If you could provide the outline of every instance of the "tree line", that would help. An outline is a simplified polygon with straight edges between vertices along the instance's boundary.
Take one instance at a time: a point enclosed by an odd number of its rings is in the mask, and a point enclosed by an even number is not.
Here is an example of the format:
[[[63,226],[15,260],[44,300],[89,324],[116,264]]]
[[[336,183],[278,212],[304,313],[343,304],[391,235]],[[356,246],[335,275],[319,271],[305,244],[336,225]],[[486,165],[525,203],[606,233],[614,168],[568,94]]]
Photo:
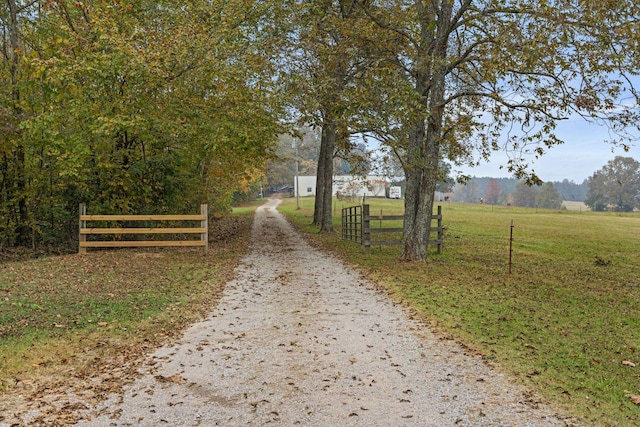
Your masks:
[[[270,85],[272,73],[267,54],[272,48],[269,31],[256,31],[266,12],[259,4],[241,1],[31,1],[5,0],[0,7],[1,52],[0,63],[0,236],[0,247],[64,244],[77,236],[78,203],[87,202],[90,213],[194,213],[200,203],[208,203],[214,213],[227,210],[234,191],[246,189],[259,177],[276,135],[281,132],[282,105]]]
[[[588,180],[589,191],[585,200],[585,204],[595,211],[631,212],[636,209],[640,209],[640,162],[630,157],[617,156],[599,170],[594,173]]]
[[[527,185],[524,181],[512,178],[471,177],[470,180],[463,184],[457,184],[453,189],[455,200],[468,203],[476,203],[482,198],[486,203],[493,204],[505,204],[509,203],[516,204],[520,206],[536,206],[535,197],[538,191],[543,189],[539,186],[535,186]],[[581,183],[576,183],[565,178],[563,181],[545,182],[546,188],[550,190],[550,184],[557,193],[556,198],[560,201],[567,200],[584,202],[587,196],[589,189],[587,179]],[[517,196],[512,196],[516,193],[520,194]],[[519,196],[527,193],[525,197]],[[516,197],[516,201],[512,199]]]
[[[531,161],[562,141],[554,134],[557,121],[576,116],[610,127],[616,143],[626,147],[635,136],[628,133],[639,117],[637,92],[632,79],[639,67],[637,24],[640,6],[635,1],[593,2],[498,0],[377,1],[373,0],[232,0],[124,1],[5,0],[0,7],[1,52],[0,125],[0,234],[2,246],[49,244],[74,238],[78,202],[103,213],[190,211],[204,201],[220,214],[227,210],[235,192],[249,190],[266,173],[267,161],[275,156],[277,134],[300,139],[303,126],[316,129],[320,143],[317,162],[318,183],[314,220],[321,231],[332,231],[332,179],[336,156],[356,165],[357,141],[375,139],[388,158],[397,160],[406,179],[403,260],[423,260],[426,256],[435,190],[446,174],[442,164],[475,164],[501,149],[512,155],[506,167],[517,178],[533,184],[541,182],[531,168]]]
[[[557,209],[561,208],[561,201],[580,201],[593,210],[598,211],[630,212],[640,208],[640,163],[631,157],[617,156],[580,184],[575,183],[566,179],[560,182],[547,182],[540,186],[532,186],[514,178],[480,178],[474,177],[464,184],[458,184],[453,188],[454,200],[467,203],[510,204],[515,206]]]

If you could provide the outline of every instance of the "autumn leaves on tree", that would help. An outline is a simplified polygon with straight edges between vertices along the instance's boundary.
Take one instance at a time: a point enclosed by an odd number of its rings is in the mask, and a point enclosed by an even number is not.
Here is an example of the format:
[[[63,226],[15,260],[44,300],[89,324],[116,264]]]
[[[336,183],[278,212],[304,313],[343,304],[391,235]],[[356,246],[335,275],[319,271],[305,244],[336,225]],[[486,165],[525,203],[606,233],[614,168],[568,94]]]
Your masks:
[[[92,210],[107,213],[192,212],[205,201],[215,211],[225,212],[234,191],[247,189],[259,177],[277,134],[281,132],[281,99],[274,95],[270,54],[273,50],[272,33],[256,31],[269,7],[247,1],[95,1],[91,2],[7,0],[0,7],[0,22],[3,30],[0,99],[0,246],[56,243],[70,238],[76,229],[78,202],[87,202]]]
[[[337,10],[344,10],[347,2],[352,28],[359,28],[349,39],[350,48],[360,52],[347,58],[367,57],[369,61],[360,78],[350,83],[360,86],[359,96],[349,100],[362,108],[358,117],[366,117],[362,131],[378,137],[383,144],[392,144],[393,151],[401,157],[406,180],[404,248],[402,258],[416,261],[426,257],[434,193],[440,175],[439,160],[445,158],[457,165],[487,159],[493,150],[506,150],[512,155],[506,169],[531,183],[540,183],[529,162],[562,141],[555,134],[555,126],[561,120],[576,116],[608,126],[623,146],[633,139],[638,119],[638,95],[632,83],[638,68],[638,22],[640,6],[632,1],[598,2],[560,2],[504,0],[383,1],[328,2]],[[355,25],[365,21],[371,25]]]
[[[91,2],[6,0],[0,7],[2,37],[0,108],[0,234],[3,246],[57,243],[74,238],[78,202],[85,202],[103,212],[192,211],[201,201],[225,212],[235,191],[246,190],[264,173],[264,164],[273,154],[275,136],[306,124],[321,129],[322,140],[318,165],[318,186],[315,222],[325,231],[332,230],[331,185],[334,155],[351,150],[355,135],[378,139],[382,149],[398,157],[406,179],[403,259],[420,261],[426,257],[434,191],[443,174],[443,159],[455,165],[485,161],[494,150],[507,150],[512,156],[506,167],[518,178],[539,182],[529,162],[560,142],[554,132],[557,121],[577,116],[609,126],[620,145],[628,145],[638,121],[638,99],[632,80],[638,69],[640,6],[632,0],[567,2],[509,0],[367,1],[356,0],[268,1],[95,1]]]

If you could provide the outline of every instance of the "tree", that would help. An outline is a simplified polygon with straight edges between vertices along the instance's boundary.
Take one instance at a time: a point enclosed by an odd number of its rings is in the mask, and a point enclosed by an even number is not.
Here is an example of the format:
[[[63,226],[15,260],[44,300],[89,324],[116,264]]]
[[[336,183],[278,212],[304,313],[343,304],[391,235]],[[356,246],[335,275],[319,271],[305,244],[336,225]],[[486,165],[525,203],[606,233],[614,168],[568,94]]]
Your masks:
[[[400,0],[382,1],[360,0],[359,4],[370,19],[390,34],[395,44],[379,46],[381,74],[393,79],[386,82],[389,96],[380,103],[395,103],[406,116],[399,123],[406,127],[408,136],[407,152],[404,244],[402,258],[419,261],[426,258],[435,187],[438,175],[438,160],[444,155],[455,163],[476,161],[477,156],[486,159],[492,151],[506,148],[514,155],[506,166],[514,175],[531,183],[541,183],[529,165],[527,156],[540,157],[548,149],[561,142],[554,133],[557,122],[576,113],[587,120],[608,124],[618,134],[622,145],[632,137],[625,133],[638,119],[637,93],[630,83],[639,63],[635,27],[640,5],[630,0],[622,0],[612,7],[606,2],[559,2],[510,0],[406,2]],[[627,97],[635,102],[631,105],[620,100]]]
[[[562,205],[562,201],[560,199],[560,194],[552,182],[545,182],[537,193],[535,197],[535,203],[536,207],[548,209],[560,209]]]
[[[281,132],[282,100],[273,91],[272,29],[266,24],[273,10],[271,2],[253,2],[244,0],[111,2],[27,1],[8,0],[0,5],[0,27],[3,32],[0,71],[4,84],[0,89],[0,211],[2,246],[70,242],[77,231],[77,206],[82,200],[98,211],[152,213],[194,211],[199,203],[208,202],[212,213],[226,213],[235,190],[247,190],[262,172],[277,134]]]
[[[287,55],[284,68],[290,70],[287,79],[287,87],[293,99],[292,106],[300,115],[300,122],[322,129],[318,166],[316,194],[313,223],[319,226],[321,232],[333,230],[332,211],[332,192],[335,156],[342,159],[341,166],[349,165],[355,167],[354,173],[364,174],[369,165],[366,153],[353,140],[353,135],[360,134],[365,130],[362,114],[362,107],[370,98],[368,91],[371,87],[366,79],[367,73],[375,59],[368,54],[366,36],[376,28],[362,13],[354,0],[316,0],[305,2],[292,2],[292,27]]]
[[[308,127],[299,130],[300,137],[294,137],[288,134],[284,134],[279,136],[275,154],[276,158],[269,160],[267,164],[266,181],[266,185],[271,188],[275,188],[280,186],[293,184],[296,170],[296,159],[298,162],[298,169],[299,175],[315,175],[317,170],[317,163],[320,140],[320,136],[317,131]]]
[[[478,186],[477,182],[473,180],[470,180],[463,184],[458,184],[455,188],[455,194],[456,200],[467,203],[476,203],[479,201],[478,192]]]
[[[447,193],[452,191],[455,184],[455,179],[451,175],[451,165],[441,160],[439,168],[440,172],[440,177],[436,186],[436,191],[444,193]]]
[[[335,175],[347,175],[351,174],[355,175],[364,176],[369,175],[372,169],[372,165],[370,153],[367,149],[366,144],[362,143],[351,143],[338,152],[336,156],[336,160]]]
[[[0,160],[0,206],[2,221],[0,229],[5,238],[3,243],[27,245],[32,238],[31,227],[33,220],[28,204],[30,193],[28,174],[27,139],[22,128],[33,112],[28,108],[28,102],[31,97],[31,90],[38,90],[28,83],[29,70],[24,60],[29,44],[28,38],[33,34],[30,23],[30,16],[37,13],[34,2],[15,0],[6,0],[0,7],[0,26],[3,36],[0,42],[0,50],[3,54],[0,58],[0,77],[3,83],[0,89],[0,149],[2,156]]]
[[[299,114],[298,121],[300,125],[308,125],[320,129],[320,149],[318,159],[316,194],[313,223],[319,226],[321,232],[333,232],[332,209],[334,158],[337,149],[344,146],[348,138],[346,111],[346,90],[352,75],[353,56],[348,44],[351,29],[347,26],[345,21],[353,9],[346,1],[316,0],[308,2],[290,2],[290,24],[288,40],[283,59],[283,68],[287,70],[286,81],[292,100],[292,108]]]
[[[588,190],[587,181],[588,180],[584,180],[582,184],[576,184],[575,182],[565,179],[561,182],[554,182],[554,185],[561,195],[561,200],[576,201],[584,201],[586,198],[586,194]]]
[[[488,204],[497,204],[500,198],[501,193],[501,189],[500,185],[496,179],[490,179],[484,196],[484,202]]]
[[[525,207],[535,207],[537,190],[535,187],[521,180],[516,186],[516,191],[514,192],[512,197],[514,206]]]
[[[584,204],[597,211],[611,210],[622,212],[631,212],[636,208],[640,208],[640,163],[632,158],[628,157],[617,156],[588,179],[589,190]]]

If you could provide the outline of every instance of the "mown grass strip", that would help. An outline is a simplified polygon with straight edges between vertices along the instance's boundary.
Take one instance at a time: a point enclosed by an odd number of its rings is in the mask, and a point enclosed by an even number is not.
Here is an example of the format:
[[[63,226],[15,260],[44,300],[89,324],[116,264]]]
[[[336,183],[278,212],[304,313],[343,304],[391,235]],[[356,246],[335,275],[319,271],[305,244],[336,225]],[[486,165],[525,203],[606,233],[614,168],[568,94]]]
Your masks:
[[[607,214],[584,212],[553,211],[480,205],[445,204],[443,210],[445,228],[445,247],[441,256],[433,253],[427,262],[416,264],[399,263],[398,258],[400,249],[396,247],[375,247],[368,256],[354,243],[341,241],[339,235],[318,235],[315,228],[309,226],[313,203],[306,199],[300,211],[288,199],[281,209],[303,230],[349,262],[359,267],[391,292],[408,302],[436,327],[460,340],[508,372],[560,410],[577,416],[587,424],[607,426],[640,425],[640,407],[631,401],[630,396],[640,394],[640,218],[637,214]],[[391,214],[402,212],[402,201],[368,199],[373,208]],[[513,273],[508,274],[510,220],[514,220]],[[340,227],[339,208],[335,220],[336,227]]]

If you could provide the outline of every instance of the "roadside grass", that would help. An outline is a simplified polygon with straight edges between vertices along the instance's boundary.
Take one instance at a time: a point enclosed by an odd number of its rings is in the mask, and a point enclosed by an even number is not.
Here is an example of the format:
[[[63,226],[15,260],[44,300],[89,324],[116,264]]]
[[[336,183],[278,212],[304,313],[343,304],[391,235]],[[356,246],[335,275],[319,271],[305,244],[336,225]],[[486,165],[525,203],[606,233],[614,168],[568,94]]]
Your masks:
[[[15,402],[11,400],[17,393],[28,399],[37,399],[73,386],[98,398],[134,376],[137,365],[144,354],[178,336],[184,329],[210,312],[220,296],[225,282],[231,279],[234,267],[247,248],[254,206],[238,209],[230,220],[213,224],[217,241],[212,242],[206,255],[201,249],[94,250],[85,255],[54,256],[22,261],[0,261],[0,392],[0,423]]]
[[[295,210],[295,201],[287,198],[281,209],[298,226],[326,248],[335,252],[417,310],[428,322],[443,333],[460,341],[514,376],[517,380],[560,411],[578,417],[584,424],[601,426],[640,425],[640,407],[629,398],[640,393],[640,215],[627,214],[557,211],[481,205],[443,204],[445,242],[443,254],[431,253],[428,262],[412,264],[399,262],[400,247],[372,247],[371,254],[364,254],[357,243],[340,241],[340,233],[318,235],[315,227],[310,226],[313,206],[311,199],[306,199],[302,209]],[[402,201],[369,199],[372,212],[395,214],[403,212]],[[510,220],[514,221],[513,272],[508,274]],[[341,202],[337,202],[335,225],[339,231]]]

